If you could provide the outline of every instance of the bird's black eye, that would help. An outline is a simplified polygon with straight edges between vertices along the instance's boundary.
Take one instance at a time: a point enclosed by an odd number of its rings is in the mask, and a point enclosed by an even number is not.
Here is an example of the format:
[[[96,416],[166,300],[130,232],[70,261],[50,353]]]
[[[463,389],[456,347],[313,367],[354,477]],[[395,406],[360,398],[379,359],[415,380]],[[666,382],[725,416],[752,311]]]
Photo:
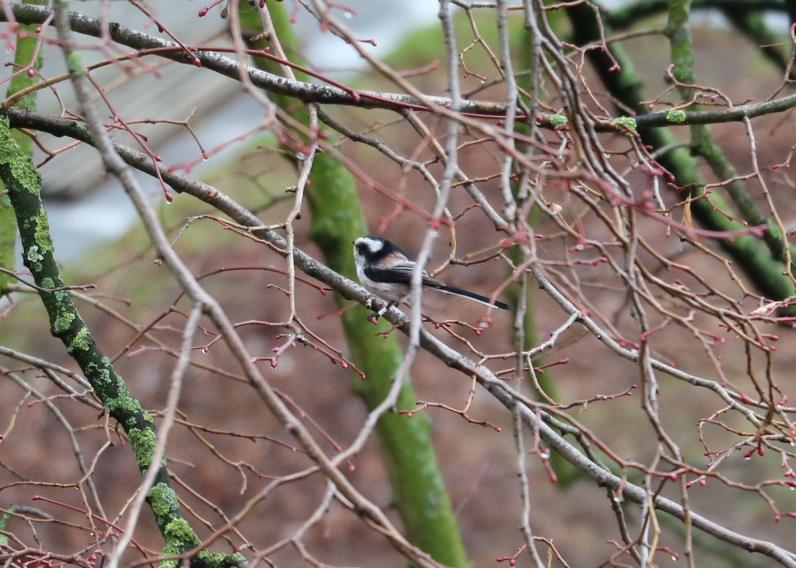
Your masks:
[[[362,255],[365,255],[367,251],[367,246],[363,243],[359,243],[355,245],[356,248],[358,253]]]

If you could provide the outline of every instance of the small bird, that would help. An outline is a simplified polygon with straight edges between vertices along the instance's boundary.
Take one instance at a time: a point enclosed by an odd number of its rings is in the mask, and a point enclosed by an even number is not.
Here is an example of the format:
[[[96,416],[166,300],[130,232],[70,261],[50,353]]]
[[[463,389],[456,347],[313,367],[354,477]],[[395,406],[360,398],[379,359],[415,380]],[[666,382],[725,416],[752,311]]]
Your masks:
[[[416,263],[412,258],[391,241],[378,237],[366,236],[357,238],[353,243],[354,256],[358,278],[363,286],[372,293],[389,301],[389,305],[376,314],[380,317],[390,306],[398,303],[410,293],[412,272]],[[422,286],[445,293],[469,299],[489,306],[507,310],[509,305],[500,301],[492,302],[488,297],[444,284],[431,278],[424,270],[422,280]]]

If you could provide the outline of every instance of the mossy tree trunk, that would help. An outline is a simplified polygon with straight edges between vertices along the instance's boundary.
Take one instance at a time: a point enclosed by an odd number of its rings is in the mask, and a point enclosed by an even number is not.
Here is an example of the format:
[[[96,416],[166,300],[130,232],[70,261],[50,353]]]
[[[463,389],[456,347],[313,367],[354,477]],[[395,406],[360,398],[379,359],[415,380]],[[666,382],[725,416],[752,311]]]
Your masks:
[[[392,484],[394,503],[401,517],[409,540],[441,563],[452,566],[468,566],[469,562],[439,467],[431,439],[429,418],[421,413],[408,417],[391,411],[380,418],[376,428],[385,464]],[[320,249],[328,266],[349,278],[357,280],[352,250],[352,240],[368,233],[353,177],[343,164],[328,153],[320,152],[315,157],[305,197],[312,216],[311,237]],[[376,327],[367,320],[369,313],[365,308],[358,306],[344,312],[341,318],[352,361],[367,375],[365,380],[355,378],[354,389],[371,411],[386,398],[402,359],[401,347],[394,336],[384,338],[378,335],[389,330],[390,326],[383,320]],[[292,62],[300,60],[291,26],[283,5],[276,3],[267,3],[279,40]],[[308,113],[304,104],[289,98],[269,93],[270,99],[302,124],[308,125]],[[262,30],[259,13],[245,1],[241,1],[240,18],[244,35],[250,37]],[[411,383],[402,388],[396,405],[398,410],[416,408],[416,399]],[[263,58],[254,57],[257,66],[274,73],[281,73],[278,65]],[[259,48],[267,47],[266,40],[256,40],[252,46]],[[336,294],[336,303],[342,307],[346,300]]]
[[[41,64],[41,58],[37,51],[37,37],[30,37],[39,26],[35,24],[20,24],[18,30],[14,61],[14,71],[18,72],[32,65],[30,72],[26,71],[18,74],[11,79],[7,92],[8,97],[39,81],[37,72]],[[0,180],[0,268],[13,271],[16,265],[15,260],[15,251],[17,230],[15,214],[9,196],[5,190],[4,184]],[[24,152],[30,154],[32,147],[32,142],[30,138],[19,131],[13,130],[11,134],[13,138]],[[36,94],[34,93],[21,99],[15,106],[27,110],[36,110]],[[7,285],[13,283],[14,279],[11,275],[0,273],[0,297],[4,294],[4,290]],[[22,3],[42,5],[46,5],[48,0],[26,0]]]
[[[125,431],[142,475],[149,468],[156,443],[157,435],[153,418],[130,392],[123,378],[116,373],[109,358],[103,354],[64,286],[64,282],[57,265],[46,212],[40,196],[41,179],[28,153],[14,139],[7,117],[0,117],[0,178],[8,189],[22,243],[23,260],[40,290],[39,294],[48,315],[52,334],[62,341],[71,357],[76,361],[105,410],[114,418]],[[171,487],[164,461],[160,466],[152,488],[147,495],[147,499],[166,544],[163,555],[180,554],[199,545],[200,540],[187,521],[182,517],[176,495]],[[203,551],[191,563],[196,566],[227,566],[240,564],[244,559],[240,555],[213,554]],[[177,561],[170,561],[172,566],[176,566]]]
[[[691,201],[691,210],[694,218],[705,228],[721,232],[743,232],[747,227],[721,212],[731,210],[724,199],[716,192],[712,192],[707,198],[703,198],[702,181],[698,172],[698,163],[686,147],[678,146],[660,155],[657,159],[662,166],[672,173],[683,197],[701,198]],[[759,238],[749,235],[718,240],[720,247],[734,259],[759,291],[770,299],[781,300],[792,296],[796,290],[790,278],[783,273],[784,265],[770,255],[769,249]],[[602,50],[588,50],[588,56],[608,91],[620,102],[640,114],[646,114],[641,81],[634,69],[632,62],[618,43],[614,42],[608,45],[610,55]],[[572,26],[575,43],[581,45],[600,40],[601,36],[594,11],[584,3],[566,9]],[[677,139],[665,128],[638,128],[644,143],[652,147],[653,151],[673,145]],[[614,60],[619,63],[619,70],[613,69]]]

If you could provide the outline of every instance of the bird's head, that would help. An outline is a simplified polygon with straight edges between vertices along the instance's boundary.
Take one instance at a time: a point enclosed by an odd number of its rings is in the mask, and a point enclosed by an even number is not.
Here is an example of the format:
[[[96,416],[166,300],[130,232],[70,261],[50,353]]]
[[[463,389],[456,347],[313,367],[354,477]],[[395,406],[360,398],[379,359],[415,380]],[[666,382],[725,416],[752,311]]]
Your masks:
[[[362,236],[353,241],[354,253],[355,258],[367,261],[372,261],[372,260],[388,251],[390,243],[384,239],[378,237],[368,236]]]

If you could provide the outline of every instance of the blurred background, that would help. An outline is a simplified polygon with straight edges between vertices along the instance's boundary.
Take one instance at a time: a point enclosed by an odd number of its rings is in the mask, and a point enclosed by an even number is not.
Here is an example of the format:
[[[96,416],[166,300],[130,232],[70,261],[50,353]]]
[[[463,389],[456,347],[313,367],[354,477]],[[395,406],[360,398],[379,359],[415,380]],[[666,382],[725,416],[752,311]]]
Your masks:
[[[150,340],[129,345],[142,326],[153,325],[153,333],[164,345],[178,346],[187,304],[178,300],[180,289],[157,258],[118,182],[105,175],[95,151],[83,145],[50,158],[36,149],[57,256],[70,283],[96,283],[95,299],[114,313],[83,300],[79,306],[105,353],[118,358],[117,369],[147,409],[162,409],[174,360]],[[159,71],[129,76],[115,66],[94,73],[128,122],[150,118],[190,122],[193,134],[182,124],[137,124],[165,165],[203,179],[258,212],[264,223],[281,223],[290,209],[297,174],[270,134],[257,127],[264,110],[236,81],[184,65],[152,59]],[[309,463],[236,372],[226,376],[193,368],[179,403],[185,419],[170,437],[168,458],[177,491],[197,517],[218,520],[205,498],[231,516],[268,481]],[[492,566],[523,544],[519,521],[521,507],[510,418],[491,398],[477,391],[468,415],[500,427],[478,426],[443,408],[427,408],[440,465],[473,566]],[[78,476],[69,440],[45,405],[26,398],[16,384],[0,378],[0,507],[31,503],[65,522],[37,526],[37,538],[65,554],[81,548],[92,536],[68,523],[81,523],[81,514],[52,504],[30,501],[38,494],[80,507],[81,496],[57,486]],[[589,480],[579,479],[564,489],[555,485],[537,458],[529,460],[535,533],[551,537],[572,566],[598,566],[616,551],[617,529],[608,497]],[[438,63],[434,70],[411,79],[425,93],[444,94],[445,76],[436,1],[348,0],[341,13],[358,37],[376,40],[372,52],[400,71]],[[297,345],[280,354],[277,368],[259,362],[269,381],[290,397],[317,429],[345,447],[358,432],[367,411],[350,386],[360,378],[316,351]],[[764,99],[782,83],[782,74],[753,42],[741,36],[721,10],[699,10],[693,22],[699,81],[733,95],[735,101]],[[178,251],[196,275],[238,267],[262,267],[282,262],[261,245],[202,217],[212,211],[183,195],[167,206],[157,181],[138,173]],[[639,382],[637,366],[617,358],[593,338],[571,328],[544,360],[564,402],[624,391]],[[407,562],[349,512],[336,507],[307,535],[306,544],[323,561],[335,565],[402,567]],[[714,481],[690,493],[694,510],[746,534],[790,545],[795,519],[776,521],[766,502],[753,492],[734,490]],[[283,319],[287,311],[274,287],[285,279],[258,268],[218,273],[202,281],[235,321]],[[295,31],[311,68],[364,89],[395,90],[345,45],[289,1],[284,7],[296,11]],[[628,460],[648,461],[653,437],[636,395],[582,406],[574,415]],[[264,546],[291,534],[316,507],[325,487],[321,479],[310,478],[271,498],[258,514],[246,518],[239,529]],[[664,424],[694,463],[706,464],[695,424],[721,408],[711,394],[663,377],[661,397]],[[0,344],[73,368],[74,364],[49,332],[43,307],[36,296],[15,294],[16,308],[0,322]],[[201,2],[148,1],[165,25],[187,44],[232,45],[218,7],[199,20]],[[96,462],[95,478],[109,514],[119,511],[140,481],[134,458],[120,435]],[[404,171],[368,147],[344,140],[337,149],[381,184],[405,192],[419,206],[430,211],[435,201],[417,173]],[[418,249],[427,222],[408,211],[395,216],[393,201],[363,186],[359,194],[371,231],[378,229],[410,252]],[[470,388],[469,380],[421,352],[411,374],[419,399],[463,408]],[[378,136],[406,157],[418,151],[417,135],[405,124],[390,124],[394,113],[336,108],[327,110],[357,132],[377,127]],[[651,98],[666,89],[669,44],[665,36],[646,36],[624,42]],[[345,352],[345,343],[332,297],[299,283],[297,305],[315,333]],[[715,378],[716,370],[700,345],[676,327],[659,331],[656,347],[662,357],[693,372]],[[375,439],[350,466],[350,478],[399,522],[390,505],[391,491]],[[502,264],[494,261],[446,269],[445,282],[484,293],[494,291],[507,276]],[[600,266],[582,266],[577,272],[594,287],[591,302],[619,323],[629,321],[623,296],[610,288],[615,283]],[[780,162],[795,142],[793,114],[760,119],[760,155]],[[79,404],[52,398],[75,428],[86,456],[92,456],[103,446],[105,424]],[[462,256],[483,248],[483,220],[466,213],[472,200],[461,190],[453,194],[449,207],[457,220],[457,245]],[[649,224],[649,240],[715,280],[712,284],[726,291],[734,286],[710,256],[693,253]],[[772,562],[734,549],[696,534],[699,566],[769,566]],[[751,485],[782,474],[776,455],[745,460],[737,452],[724,463],[724,474]],[[497,199],[499,154],[476,147],[462,152],[461,161],[486,194]],[[485,354],[512,351],[511,315],[498,313],[487,332],[461,331]],[[791,377],[796,360],[793,332],[770,326],[780,337],[773,369],[792,401],[796,394]],[[455,318],[474,323],[483,315],[482,307],[446,297],[428,297],[427,313],[436,319]],[[750,170],[748,143],[738,123],[713,128],[720,145],[742,171]],[[726,377],[744,381],[747,360],[741,344],[730,342],[716,348]],[[253,326],[240,329],[251,352],[267,358],[280,343],[277,330]],[[152,22],[127,2],[109,2],[109,19],[155,34]],[[539,293],[534,304],[541,339],[567,319],[557,306]],[[39,110],[50,115],[75,106],[69,87],[40,91]],[[195,353],[196,360],[213,368],[236,369],[224,345]],[[772,183],[784,189],[773,196],[787,224],[796,219],[791,188],[771,172]],[[151,515],[143,514],[136,540],[156,550],[162,545]],[[464,92],[477,91],[476,99],[502,100],[502,86],[482,88],[478,75],[463,79]],[[682,524],[665,517],[661,543],[676,552],[682,545]],[[493,73],[485,50],[476,47],[466,54],[467,67],[474,73]],[[54,46],[45,47],[43,77],[64,73],[62,56]],[[497,31],[492,12],[478,13],[478,30],[494,48]],[[795,493],[776,486],[770,490],[783,512],[796,510]],[[460,47],[475,37],[464,11],[455,11]],[[309,220],[297,221],[297,245],[319,257],[308,233]],[[287,548],[272,558],[280,566],[303,565],[295,551]],[[665,13],[639,19],[631,29],[665,27]],[[765,22],[786,39],[787,17],[771,12]],[[103,9],[99,1],[73,2],[73,9],[95,16]],[[29,381],[45,394],[57,394],[47,379],[28,372]],[[432,267],[447,256],[444,231],[431,260]],[[682,555],[659,556],[659,566],[684,566]],[[720,447],[733,437],[710,429],[710,442]],[[62,147],[67,141],[41,136],[47,148]],[[704,319],[702,327],[722,335],[721,325]],[[522,29],[521,12],[511,16],[512,29]],[[566,36],[566,20],[552,16],[553,23]],[[106,55],[86,49],[87,63]],[[14,484],[20,478],[41,480],[41,485]],[[626,2],[605,2],[608,9],[621,8]],[[599,229],[584,217],[584,231]],[[557,230],[541,222],[539,234]],[[3,64],[14,56],[6,49]]]

